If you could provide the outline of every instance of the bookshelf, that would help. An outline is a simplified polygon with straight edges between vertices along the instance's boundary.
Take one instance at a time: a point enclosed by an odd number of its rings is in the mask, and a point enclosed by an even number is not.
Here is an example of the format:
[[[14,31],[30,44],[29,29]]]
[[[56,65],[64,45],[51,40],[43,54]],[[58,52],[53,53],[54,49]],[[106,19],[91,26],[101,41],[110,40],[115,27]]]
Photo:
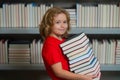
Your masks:
[[[1,0],[0,3],[0,7],[2,7],[2,4],[5,3],[11,3],[9,4],[13,3],[14,4],[19,3],[23,3],[27,4],[28,3],[32,3],[34,2],[40,4],[38,3],[43,3],[47,4],[51,3],[55,6],[57,6],[67,8],[74,8],[75,10],[76,6],[76,3],[84,4],[89,5],[94,4],[92,5],[100,4],[98,3],[103,4],[110,4],[110,3],[114,4],[114,3],[118,5],[119,3],[120,5],[120,1],[118,0],[65,0],[67,1],[63,0],[58,0],[60,1],[56,0],[26,0],[28,1],[22,0]],[[77,34],[83,32],[84,32],[88,35],[89,35],[90,38],[105,38],[120,39],[120,27],[117,27],[117,26],[113,28],[111,27],[91,27],[93,28],[85,27],[81,27],[81,29],[78,25],[78,27],[72,27],[70,33],[71,34]],[[36,27],[31,27],[31,26],[27,28],[20,27],[18,28],[10,26],[12,27],[8,28],[10,27],[0,27],[0,39],[4,38],[5,39],[10,39],[8,38],[17,39],[23,38],[21,39],[25,39],[29,40],[27,39],[33,40],[31,39],[38,38],[36,39],[40,38],[39,34],[39,30],[38,27],[34,26]],[[5,64],[0,64],[0,70],[38,70],[42,71],[41,70],[45,71],[45,67],[44,67],[43,63],[39,64],[29,64],[21,65]],[[101,65],[101,69],[104,73],[105,70],[107,72],[112,71],[116,72],[117,70],[119,73],[120,69],[120,64],[103,64]]]
[[[87,34],[90,35],[94,34],[97,35],[101,35],[102,33],[103,37],[105,35],[111,35],[112,33],[113,37],[115,35],[119,35],[120,33],[120,32],[119,28],[71,28],[70,34],[76,34],[83,31]],[[0,36],[3,35],[12,35],[10,34],[14,35],[18,34],[19,35],[25,35],[26,33],[26,36],[34,34],[32,35],[39,35],[39,29],[37,28],[0,28]],[[34,64],[20,65],[5,64],[0,64],[0,70],[11,70],[9,69],[16,70],[26,69],[30,70],[28,69],[35,70],[33,69],[38,70],[45,70],[44,65],[42,64]],[[120,64],[102,64],[101,66],[101,70],[104,71],[120,71]]]

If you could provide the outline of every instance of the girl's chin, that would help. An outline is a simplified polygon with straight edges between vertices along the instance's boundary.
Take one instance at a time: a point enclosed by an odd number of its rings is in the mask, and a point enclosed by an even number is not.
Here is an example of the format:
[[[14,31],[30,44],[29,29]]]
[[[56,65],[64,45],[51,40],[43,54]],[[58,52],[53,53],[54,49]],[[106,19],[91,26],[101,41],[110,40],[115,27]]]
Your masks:
[[[60,32],[61,35],[65,34],[65,32]]]

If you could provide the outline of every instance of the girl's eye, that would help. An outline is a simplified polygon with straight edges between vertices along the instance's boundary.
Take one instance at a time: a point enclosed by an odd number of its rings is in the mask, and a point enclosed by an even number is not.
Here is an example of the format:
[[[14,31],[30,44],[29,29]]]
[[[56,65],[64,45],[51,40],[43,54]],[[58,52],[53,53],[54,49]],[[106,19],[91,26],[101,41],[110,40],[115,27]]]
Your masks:
[[[62,22],[65,23],[67,23],[67,21]]]
[[[55,23],[59,24],[61,22],[58,21]]]
[[[54,23],[58,24],[62,23],[61,21],[57,21]],[[63,23],[68,23],[67,22],[67,21],[63,21]]]

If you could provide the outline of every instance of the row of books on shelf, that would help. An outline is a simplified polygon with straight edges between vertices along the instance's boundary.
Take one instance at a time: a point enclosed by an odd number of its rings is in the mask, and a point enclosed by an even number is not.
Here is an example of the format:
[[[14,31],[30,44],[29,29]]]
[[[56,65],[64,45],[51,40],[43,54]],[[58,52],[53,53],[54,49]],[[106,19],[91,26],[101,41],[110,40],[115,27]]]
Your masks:
[[[115,4],[102,4],[92,5],[76,3],[76,8],[64,8],[70,13],[71,23],[71,27],[120,27],[120,5],[113,3]],[[30,3],[26,4],[22,3],[10,4],[4,3],[0,9],[0,27],[38,27],[45,12],[50,8],[54,6],[54,4],[42,4]]]
[[[17,41],[19,40],[14,41],[8,40],[0,39],[0,62],[1,64],[12,63],[16,63],[20,62],[20,61],[25,63],[25,62],[30,64],[33,63],[31,64],[43,63],[43,61],[41,55],[42,44],[41,40],[33,39],[35,40],[29,41],[27,43],[24,41]],[[94,39],[91,41],[91,45],[93,49],[91,50],[90,51],[90,47],[87,46],[90,44],[84,44],[78,46],[82,46],[84,45],[84,47],[80,50],[76,50],[73,52],[71,52],[74,48],[71,49],[64,52],[68,58],[69,57],[70,57],[69,60],[71,60],[76,57],[80,55],[82,54],[80,54],[73,56],[76,52],[77,53],[81,52],[85,50],[90,52],[92,51],[95,56],[97,57],[101,64],[120,64],[120,40],[116,40],[110,39],[111,40],[104,39],[102,40]],[[72,53],[70,54],[66,54],[68,53],[70,52]],[[86,43],[89,41],[87,40],[86,40]],[[86,39],[85,37],[84,39]],[[77,45],[77,42],[76,43]]]
[[[49,8],[53,7],[53,4],[48,4],[50,5],[46,4],[34,4],[36,3],[23,4],[19,3],[21,4],[3,4],[1,9],[0,7],[0,20],[1,18],[0,23],[0,27],[38,27],[38,24],[39,26],[41,19],[42,21],[42,18],[45,13]],[[71,18],[71,25],[75,27],[76,25],[76,18],[75,9],[70,9],[72,10],[68,9],[65,9],[68,11],[73,13],[71,14],[70,12]]]
[[[25,40],[27,41],[20,40],[14,41],[5,40],[1,39],[0,42],[0,64],[38,64],[43,63],[43,61],[41,55],[41,51],[42,45],[41,40],[36,40],[35,38],[32,42],[30,41]]]
[[[99,40],[96,39],[92,40],[92,43],[95,56],[97,56],[101,64],[120,64],[120,40],[116,40],[112,39],[108,40]]]
[[[83,5],[78,3],[76,6],[77,8],[76,7],[77,13],[76,12],[77,16],[77,26],[82,27],[120,27],[120,14],[119,16],[120,12],[120,2],[118,6],[118,4],[98,4],[97,6],[91,5]]]
[[[21,3],[13,4],[9,4],[5,3],[5,5],[4,3],[0,9],[0,20],[1,18],[0,23],[0,27],[38,27],[38,25],[39,25],[42,18],[42,17],[46,11],[48,9],[53,6],[52,4],[48,5],[42,4],[39,5],[32,3],[25,4]]]

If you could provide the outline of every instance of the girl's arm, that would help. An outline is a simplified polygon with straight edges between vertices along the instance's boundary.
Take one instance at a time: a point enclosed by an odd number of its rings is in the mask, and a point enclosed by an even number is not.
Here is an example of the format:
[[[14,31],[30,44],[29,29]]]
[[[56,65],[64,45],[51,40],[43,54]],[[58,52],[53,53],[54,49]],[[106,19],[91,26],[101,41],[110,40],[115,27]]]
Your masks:
[[[62,66],[61,62],[57,62],[59,63],[54,64],[51,66],[53,71],[57,77],[69,80],[93,80],[94,76],[83,75],[81,74],[76,74],[69,71],[63,69]]]

